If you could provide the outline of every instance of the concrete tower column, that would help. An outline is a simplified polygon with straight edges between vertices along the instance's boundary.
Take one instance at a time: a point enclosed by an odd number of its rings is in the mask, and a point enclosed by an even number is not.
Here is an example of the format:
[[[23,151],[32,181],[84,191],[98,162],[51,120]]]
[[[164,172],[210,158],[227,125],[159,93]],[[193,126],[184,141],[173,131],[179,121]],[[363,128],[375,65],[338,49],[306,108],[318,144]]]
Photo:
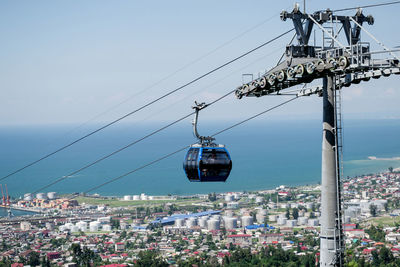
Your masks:
[[[335,124],[334,85],[334,81],[332,76],[323,77],[323,127],[322,150],[321,205],[321,213],[320,252],[320,266],[340,266],[340,263],[337,259],[335,250],[339,244],[339,233],[336,221],[338,209],[337,202],[337,183],[336,166],[335,137],[334,128]]]

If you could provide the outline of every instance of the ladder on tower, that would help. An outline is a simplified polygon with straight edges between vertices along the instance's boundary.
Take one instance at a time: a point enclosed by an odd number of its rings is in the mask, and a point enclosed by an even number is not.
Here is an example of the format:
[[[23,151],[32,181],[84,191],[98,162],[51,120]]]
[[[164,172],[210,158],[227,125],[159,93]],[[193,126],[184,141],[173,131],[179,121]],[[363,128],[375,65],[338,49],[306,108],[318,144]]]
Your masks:
[[[334,47],[335,43],[335,40],[331,37],[335,35],[334,30],[334,28],[330,26],[331,27],[327,26],[329,27],[322,27],[326,30],[322,32],[323,36],[322,37],[323,50],[328,49],[330,49]]]
[[[338,241],[334,243],[338,245],[336,249],[337,261],[338,266],[343,266],[344,260],[344,252],[345,246],[343,225],[344,221],[344,211],[342,191],[343,165],[343,136],[342,113],[342,104],[341,89],[341,85],[335,81],[334,99],[335,119],[335,145],[336,165],[337,187],[337,215],[336,222],[338,234],[334,236],[338,236]]]

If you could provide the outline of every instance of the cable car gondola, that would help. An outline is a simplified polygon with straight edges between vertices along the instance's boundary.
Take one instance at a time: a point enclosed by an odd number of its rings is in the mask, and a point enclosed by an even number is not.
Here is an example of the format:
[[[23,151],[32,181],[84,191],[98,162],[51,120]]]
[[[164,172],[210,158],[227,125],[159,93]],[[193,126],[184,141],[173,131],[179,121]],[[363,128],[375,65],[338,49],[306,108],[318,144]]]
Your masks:
[[[224,145],[216,144],[212,141],[216,140],[208,135],[208,137],[200,136],[197,131],[197,127],[198,111],[206,107],[205,103],[197,104],[196,102],[195,111],[195,118],[193,122],[193,127],[194,135],[198,138],[199,142],[190,146],[184,160],[183,165],[186,175],[190,182],[225,182],[229,175],[232,167],[232,162],[229,154]]]

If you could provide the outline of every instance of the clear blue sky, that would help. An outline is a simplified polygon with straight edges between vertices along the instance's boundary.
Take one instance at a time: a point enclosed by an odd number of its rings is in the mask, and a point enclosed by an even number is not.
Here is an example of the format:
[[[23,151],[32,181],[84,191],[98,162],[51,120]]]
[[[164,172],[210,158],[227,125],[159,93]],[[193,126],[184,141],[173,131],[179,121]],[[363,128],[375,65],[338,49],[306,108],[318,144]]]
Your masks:
[[[214,68],[292,27],[291,21],[282,22],[279,18],[280,11],[284,9],[290,11],[295,1],[240,1],[232,0],[210,1],[119,1],[0,1],[0,125],[72,123],[78,124],[86,121],[124,101],[126,102],[91,122],[108,122]],[[272,44],[151,107],[131,117],[128,121],[170,121],[189,112],[194,100],[209,101],[241,85],[241,73],[255,73],[269,68],[275,64],[291,36],[287,36]],[[344,90],[344,111],[346,117],[371,118],[400,118],[400,99],[399,76],[358,84]],[[284,100],[276,97],[268,97],[237,100],[233,96],[204,112],[204,118],[211,120],[235,120],[246,117]],[[400,10],[400,4],[386,7],[364,9],[365,14],[374,14],[376,24],[367,28],[389,47],[400,45],[400,31],[395,22]],[[321,98],[314,96],[286,106],[271,114],[275,118],[321,118]],[[315,1],[307,1],[308,12],[328,8],[332,9],[377,3],[382,1]],[[197,61],[150,89],[148,87],[193,61]],[[249,33],[239,35],[253,28]],[[365,35],[367,41],[374,42]]]

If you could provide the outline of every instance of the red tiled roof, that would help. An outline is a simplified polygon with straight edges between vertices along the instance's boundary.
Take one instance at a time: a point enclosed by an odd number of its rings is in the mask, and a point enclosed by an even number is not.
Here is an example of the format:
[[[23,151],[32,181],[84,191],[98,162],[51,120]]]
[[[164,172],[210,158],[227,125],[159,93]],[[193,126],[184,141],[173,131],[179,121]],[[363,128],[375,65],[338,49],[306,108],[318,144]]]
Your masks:
[[[124,264],[110,264],[108,265],[103,265],[99,267],[128,267],[128,265]]]
[[[372,251],[376,249],[374,248],[367,248],[363,249],[363,254],[368,254],[372,252]]]
[[[228,235],[228,239],[230,237],[251,237],[251,235],[247,234],[237,234],[235,235]]]

